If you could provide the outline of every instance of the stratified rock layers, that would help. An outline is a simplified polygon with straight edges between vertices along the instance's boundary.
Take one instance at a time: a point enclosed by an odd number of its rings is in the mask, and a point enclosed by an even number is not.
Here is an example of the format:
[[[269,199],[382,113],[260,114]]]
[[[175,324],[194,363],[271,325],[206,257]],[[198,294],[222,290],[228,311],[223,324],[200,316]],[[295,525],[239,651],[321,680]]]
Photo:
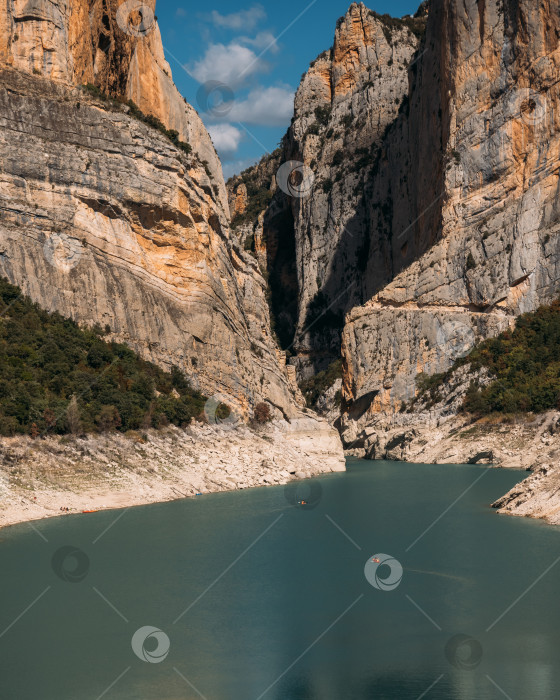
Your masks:
[[[423,56],[417,61],[417,77],[411,92],[408,122],[416,131],[420,145],[402,160],[402,127],[397,123],[388,134],[386,152],[393,179],[402,179],[408,173],[427,169],[415,199],[409,196],[392,204],[407,213],[403,223],[414,228],[416,249],[427,251],[363,306],[349,312],[342,340],[345,365],[344,395],[352,417],[396,410],[415,393],[415,378],[420,372],[440,373],[477,341],[506,329],[518,313],[529,311],[555,297],[560,289],[558,182],[560,161],[558,69],[559,62],[560,10],[558,2],[521,0],[432,0]]]
[[[201,161],[206,161],[219,187],[223,206],[227,211],[227,200],[220,162],[206,129],[195,111],[181,96],[173,82],[169,65],[165,59],[159,29],[155,15],[155,0],[147,0],[142,3],[119,0],[32,0],[7,0],[0,9],[0,62],[26,72],[38,74],[48,79],[77,85],[94,84],[106,93],[131,99],[146,113],[158,117],[168,128],[177,130],[181,139],[192,144]],[[137,10],[143,8],[144,16]]]
[[[112,339],[126,342],[146,358],[167,366],[174,364],[184,369],[203,392],[217,395],[247,417],[257,402],[267,400],[275,409],[276,417],[300,415],[293,387],[280,363],[271,333],[264,281],[255,261],[229,237],[229,209],[221,168],[211,141],[199,117],[177,92],[164,58],[157,23],[148,24],[145,34],[132,33],[116,16],[123,2],[41,1],[31,3],[9,2],[0,9],[0,98],[0,272],[42,306],[87,324],[107,325]],[[193,147],[191,155],[176,147],[165,134],[135,118],[126,105],[97,98],[94,89],[84,90],[79,86],[89,83],[110,95],[133,100],[145,114],[154,115]],[[132,17],[133,27],[143,26],[136,15]]]

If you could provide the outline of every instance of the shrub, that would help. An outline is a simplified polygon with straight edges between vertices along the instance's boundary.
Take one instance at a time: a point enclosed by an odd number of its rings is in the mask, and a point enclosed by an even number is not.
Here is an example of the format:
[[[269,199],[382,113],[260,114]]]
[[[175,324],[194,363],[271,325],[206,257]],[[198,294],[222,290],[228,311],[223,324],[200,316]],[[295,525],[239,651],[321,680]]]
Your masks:
[[[125,345],[103,340],[106,331],[99,327],[85,329],[55,313],[48,313],[22,295],[19,289],[0,278],[0,435],[28,434],[52,432],[60,434],[112,430],[125,431],[170,422],[182,426],[201,414],[206,398],[192,388],[187,378],[177,367],[167,372],[141,358]]]
[[[342,164],[344,160],[344,152],[340,149],[335,152],[335,153],[333,157],[332,164],[332,165],[336,167]]]
[[[269,405],[263,402],[259,402],[255,407],[254,412],[254,420],[259,424],[264,424],[272,420],[272,416]]]
[[[322,394],[334,384],[337,379],[342,378],[342,360],[338,359],[329,365],[327,369],[322,371],[300,384],[300,388],[305,398],[308,407],[313,408]],[[335,406],[340,406],[342,401],[342,393],[339,389],[335,396]]]
[[[244,250],[248,252],[255,252],[255,241],[254,234],[248,234],[244,242]]]
[[[462,365],[470,364],[473,373],[485,368],[493,379],[487,386],[481,388],[474,381],[467,390],[463,404],[464,410],[475,415],[537,413],[560,408],[560,301],[555,301],[550,305],[541,307],[535,312],[521,315],[517,320],[515,329],[506,331],[495,338],[489,339],[478,345],[467,357],[457,361],[452,369],[445,374],[420,380],[419,385],[435,393],[440,385],[449,379],[450,373]]]
[[[317,121],[320,125],[325,126],[327,125],[330,119],[331,114],[332,110],[330,107],[324,106],[320,106],[315,108],[314,113]]]

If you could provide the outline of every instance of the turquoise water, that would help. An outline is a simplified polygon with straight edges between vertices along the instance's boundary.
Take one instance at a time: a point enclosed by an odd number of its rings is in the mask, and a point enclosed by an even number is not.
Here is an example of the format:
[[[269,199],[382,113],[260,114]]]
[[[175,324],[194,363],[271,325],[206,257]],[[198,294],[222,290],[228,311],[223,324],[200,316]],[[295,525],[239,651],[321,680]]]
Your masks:
[[[0,531],[0,699],[5,700],[195,700],[386,700],[547,699],[560,697],[560,631],[559,618],[560,563],[550,569],[508,612],[503,614],[560,556],[560,530],[535,521],[497,516],[487,505],[524,477],[523,473],[468,466],[429,466],[349,461],[347,473],[328,476],[294,494],[277,487],[216,495],[119,511],[64,517],[35,524],[42,537],[27,523]],[[390,591],[376,589],[365,580],[364,565],[376,554],[390,554],[403,568],[402,580]],[[138,657],[130,646],[134,633],[147,625],[162,631],[136,646]],[[376,570],[381,583],[399,567],[390,561]],[[66,545],[79,551],[74,557],[66,555]],[[306,499],[308,506],[291,504]]]

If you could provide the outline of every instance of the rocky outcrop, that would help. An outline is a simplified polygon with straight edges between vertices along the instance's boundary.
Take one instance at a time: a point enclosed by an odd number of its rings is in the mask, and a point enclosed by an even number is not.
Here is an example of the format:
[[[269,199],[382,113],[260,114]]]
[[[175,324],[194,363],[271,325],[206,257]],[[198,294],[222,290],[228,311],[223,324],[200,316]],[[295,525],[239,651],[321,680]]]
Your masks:
[[[296,95],[294,116],[276,165],[277,191],[263,219],[263,236],[268,249],[267,267],[271,280],[272,307],[280,330],[279,335],[284,347],[290,346],[301,379],[324,368],[340,355],[340,336],[345,312],[366,299],[386,281],[391,279],[394,265],[390,260],[376,261],[374,281],[366,272],[371,240],[376,235],[377,213],[370,201],[374,194],[372,180],[382,154],[385,135],[389,127],[406,108],[409,88],[409,67],[414,62],[425,26],[424,17],[397,19],[381,17],[361,4],[353,3],[337,25],[333,47],[319,56],[304,75]],[[263,162],[248,172],[245,179],[260,178],[264,167]],[[231,198],[240,180],[234,178],[229,184]],[[382,179],[387,180],[391,173],[383,171]]]
[[[17,438],[3,440],[0,446],[0,527],[22,521],[61,515],[61,507],[76,511],[124,507],[172,500],[208,493],[287,483],[294,480],[344,470],[344,459],[337,433],[322,422],[309,417],[296,420],[290,425],[280,420],[258,430],[231,425],[209,426],[194,424],[185,429],[169,428],[163,431],[131,432],[125,436],[118,433],[83,438],[49,437],[44,440]],[[291,498],[292,491],[279,491],[278,498],[283,507],[297,506],[297,500]],[[293,494],[298,490],[294,483]]]
[[[82,323],[107,325],[114,340],[126,342],[144,357],[164,366],[179,365],[203,392],[226,402],[244,417],[250,417],[257,402],[267,401],[276,417],[295,418],[304,403],[277,352],[271,331],[265,281],[255,260],[230,236],[228,203],[220,165],[208,135],[197,114],[177,92],[164,57],[156,21],[150,11],[127,13],[132,3],[76,1],[22,3],[9,1],[0,13],[0,272],[40,305]]]
[[[0,116],[2,123],[0,142],[2,211],[0,272],[44,307],[85,323],[108,325],[113,338],[127,343],[146,358],[167,366],[173,363],[183,368],[207,395],[218,393],[248,416],[254,403],[264,399],[288,417],[297,413],[286,373],[279,365],[270,331],[264,281],[254,261],[229,240],[228,222],[208,175],[193,156],[184,154],[163,135],[118,109],[109,110],[104,102],[89,98],[80,90],[7,69],[0,74]]]
[[[405,107],[409,86],[409,66],[417,53],[424,24],[422,19],[405,21],[384,19],[361,4],[353,3],[337,25],[332,49],[319,56],[304,77],[296,94],[294,120],[286,138],[284,157],[288,161],[303,161],[314,184],[303,196],[293,196],[290,201],[294,219],[299,296],[295,347],[303,376],[313,370],[321,369],[340,354],[340,335],[344,313],[368,297],[368,290],[391,278],[392,266],[388,263],[375,283],[368,280],[367,267],[370,239],[376,235],[369,210],[373,194],[371,181],[381,155],[386,131]]]
[[[34,0],[30,2],[7,0],[0,9],[0,62],[19,70],[75,85],[92,84],[113,97],[121,96],[134,101],[143,112],[158,117],[168,128],[178,131],[181,140],[192,144],[201,161],[206,163],[219,189],[222,206],[227,212],[227,199],[220,162],[206,129],[195,111],[182,97],[173,83],[170,66],[165,59],[155,12],[155,0],[140,3],[127,0]]]
[[[344,393],[350,412],[393,413],[416,392],[415,375],[444,371],[480,339],[499,333],[510,325],[515,316],[552,300],[560,288],[557,182],[560,155],[558,74],[560,25],[560,10],[557,2],[499,1],[434,0],[431,5],[424,53],[416,64],[417,79],[411,91],[408,123],[422,133],[421,148],[410,154],[409,163],[399,157],[402,128],[397,124],[387,137],[387,158],[395,179],[427,168],[427,175],[415,193],[395,200],[405,216],[393,232],[413,226],[417,252],[426,251],[363,306],[349,313],[342,342],[346,368]]]
[[[288,242],[291,223],[296,277],[278,293],[291,289],[294,360],[302,377],[323,368],[337,352],[340,327],[344,326],[342,349],[345,364],[344,391],[347,418],[372,419],[380,413],[392,414],[416,394],[416,375],[445,371],[478,341],[509,328],[517,315],[553,300],[560,287],[557,190],[560,143],[558,135],[558,77],[560,21],[558,4],[549,0],[537,5],[526,0],[434,0],[420,9],[417,19],[381,17],[355,2],[337,26],[333,48],[319,56],[303,79],[296,97],[294,121],[284,141],[282,161],[302,163],[299,177],[306,176],[305,187],[280,188],[264,218],[264,238],[271,211],[289,214],[283,239]]]
[[[503,514],[542,519],[551,524],[560,525],[560,468],[548,464],[544,464],[535,468],[532,475],[512,489],[503,497],[494,503],[493,507]]]

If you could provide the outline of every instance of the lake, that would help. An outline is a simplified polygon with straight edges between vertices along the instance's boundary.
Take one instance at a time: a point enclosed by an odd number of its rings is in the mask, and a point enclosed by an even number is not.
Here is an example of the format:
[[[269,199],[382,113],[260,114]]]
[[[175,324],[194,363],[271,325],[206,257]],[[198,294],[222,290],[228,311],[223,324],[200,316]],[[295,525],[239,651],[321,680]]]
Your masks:
[[[488,505],[525,477],[525,473],[474,466],[423,465],[349,460],[347,473],[330,475],[293,487],[274,487],[206,496],[163,504],[54,519],[0,530],[0,697],[4,700],[196,700],[420,700],[548,699],[560,696],[560,563],[560,529],[535,521],[499,516]]]

